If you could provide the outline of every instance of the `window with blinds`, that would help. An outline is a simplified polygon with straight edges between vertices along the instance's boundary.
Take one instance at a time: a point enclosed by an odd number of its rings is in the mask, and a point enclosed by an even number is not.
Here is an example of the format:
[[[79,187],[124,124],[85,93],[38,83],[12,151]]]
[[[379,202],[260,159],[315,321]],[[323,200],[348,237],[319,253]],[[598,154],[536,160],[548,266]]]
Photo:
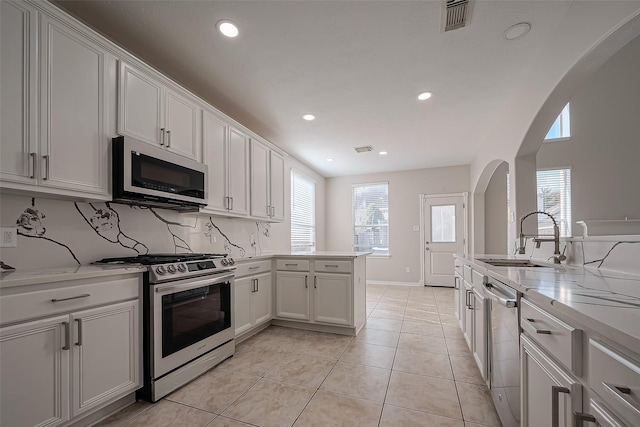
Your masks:
[[[537,170],[537,204],[538,210],[547,212],[555,218],[560,230],[560,237],[571,237],[571,170],[567,168],[561,169]],[[538,231],[540,235],[553,235],[553,221],[545,215],[538,215]]]
[[[293,169],[291,169],[291,252],[306,252],[315,251],[316,239],[315,210],[315,183],[312,179]]]
[[[375,255],[389,255],[389,226],[388,217],[389,213],[388,196],[388,183],[359,184],[353,186],[352,204],[353,234],[353,247],[355,251],[365,251],[370,252]]]

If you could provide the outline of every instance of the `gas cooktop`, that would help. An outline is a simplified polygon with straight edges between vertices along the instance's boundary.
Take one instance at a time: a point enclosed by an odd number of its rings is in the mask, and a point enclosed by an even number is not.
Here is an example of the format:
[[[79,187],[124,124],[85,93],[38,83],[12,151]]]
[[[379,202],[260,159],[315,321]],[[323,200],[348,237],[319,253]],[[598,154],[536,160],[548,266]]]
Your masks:
[[[98,264],[124,264],[137,263],[145,265],[151,265],[169,263],[177,263],[181,262],[205,260],[225,258],[228,254],[200,253],[158,253],[154,254],[149,254],[127,257],[122,257],[104,258],[95,262]]]

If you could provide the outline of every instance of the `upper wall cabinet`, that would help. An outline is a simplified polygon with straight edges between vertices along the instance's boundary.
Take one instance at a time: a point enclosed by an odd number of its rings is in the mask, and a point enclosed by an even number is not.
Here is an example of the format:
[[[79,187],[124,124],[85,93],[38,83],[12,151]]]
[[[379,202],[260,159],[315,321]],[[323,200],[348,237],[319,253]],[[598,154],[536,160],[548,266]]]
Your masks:
[[[2,112],[1,177],[4,188],[104,200],[108,199],[108,102],[110,96],[115,96],[115,81],[108,81],[109,67],[115,67],[115,58],[76,28],[54,17],[41,14],[38,27],[38,11],[25,3],[1,2],[2,28]]]
[[[264,144],[255,139],[251,139],[251,215],[256,218],[277,221],[284,221],[284,159],[282,155],[270,149]]]
[[[170,88],[152,74],[133,67],[125,62],[120,61],[118,88],[119,92],[118,109],[118,134],[130,136],[144,142],[159,146],[178,154],[197,160],[201,160],[201,144],[200,125],[201,109],[196,101],[187,94]]]
[[[222,212],[227,213],[231,216],[249,216],[249,136],[231,126],[211,112],[205,110],[203,114],[203,145],[204,161],[208,166],[209,170],[208,191],[209,204],[202,212],[214,211],[213,213]]]

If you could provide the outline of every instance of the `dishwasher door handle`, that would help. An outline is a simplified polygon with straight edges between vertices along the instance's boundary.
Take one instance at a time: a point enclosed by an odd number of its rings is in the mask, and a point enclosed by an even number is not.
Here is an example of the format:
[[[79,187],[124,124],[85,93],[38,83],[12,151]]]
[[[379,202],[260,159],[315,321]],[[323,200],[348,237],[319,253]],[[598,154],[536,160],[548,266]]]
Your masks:
[[[500,304],[508,308],[513,308],[517,307],[517,300],[515,299],[509,299],[499,295],[492,291],[493,286],[487,283],[484,284],[485,290],[489,295],[490,295],[492,299],[496,301]]]

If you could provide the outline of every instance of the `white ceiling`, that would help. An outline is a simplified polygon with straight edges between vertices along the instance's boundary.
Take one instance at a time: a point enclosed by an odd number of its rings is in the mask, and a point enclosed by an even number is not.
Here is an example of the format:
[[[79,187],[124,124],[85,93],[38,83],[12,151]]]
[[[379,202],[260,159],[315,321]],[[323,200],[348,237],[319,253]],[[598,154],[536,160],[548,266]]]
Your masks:
[[[526,84],[525,73],[535,61],[544,61],[544,53],[570,7],[571,1],[477,0],[469,27],[445,33],[440,32],[441,1],[120,1],[86,0],[55,2],[68,11],[248,127],[327,177],[465,164],[469,164],[494,131],[495,113],[503,109],[518,87]],[[533,30],[524,38],[508,42],[502,34],[506,28],[523,21],[530,22]],[[219,19],[233,20],[241,32],[236,39],[227,39],[216,32],[215,25]],[[435,94],[429,101],[416,101],[418,92],[429,90]],[[356,155],[354,146],[373,145],[374,152]],[[311,112],[318,117],[312,123],[301,119],[302,114]],[[376,154],[382,150],[390,152],[386,157]]]

